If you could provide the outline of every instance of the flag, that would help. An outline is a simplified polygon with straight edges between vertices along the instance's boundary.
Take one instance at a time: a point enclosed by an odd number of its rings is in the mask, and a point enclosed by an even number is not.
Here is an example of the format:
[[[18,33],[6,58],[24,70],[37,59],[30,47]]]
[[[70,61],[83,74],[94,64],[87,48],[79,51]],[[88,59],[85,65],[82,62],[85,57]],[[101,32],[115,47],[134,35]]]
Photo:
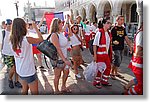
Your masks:
[[[64,20],[63,12],[59,12],[57,13],[45,13],[46,22],[48,27],[48,30],[50,30],[50,25],[53,18],[58,18],[62,20],[63,22]]]

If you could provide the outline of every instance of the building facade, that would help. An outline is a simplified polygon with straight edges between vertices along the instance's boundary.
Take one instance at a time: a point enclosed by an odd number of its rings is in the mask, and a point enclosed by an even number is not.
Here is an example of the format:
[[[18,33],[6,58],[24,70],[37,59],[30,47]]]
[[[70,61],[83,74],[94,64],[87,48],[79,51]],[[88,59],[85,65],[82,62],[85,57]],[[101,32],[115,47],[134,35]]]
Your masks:
[[[141,18],[142,14],[142,10],[141,6],[138,6],[141,4],[142,0],[55,0],[56,10],[58,12],[63,11],[71,11],[73,15],[71,16],[74,18],[78,15],[80,15],[84,21],[85,19],[89,20],[91,22],[98,22],[98,20],[100,17],[104,17],[109,16],[114,24],[116,20],[117,15],[123,15],[125,18],[125,23],[132,24],[133,24],[137,25],[139,22]]]
[[[40,21],[45,11],[46,12],[55,12],[55,7],[49,7],[45,4],[44,6],[37,6],[35,2],[33,6],[30,5],[32,4],[28,1],[24,7],[24,13],[25,11],[24,17],[26,20],[30,22],[31,20]]]

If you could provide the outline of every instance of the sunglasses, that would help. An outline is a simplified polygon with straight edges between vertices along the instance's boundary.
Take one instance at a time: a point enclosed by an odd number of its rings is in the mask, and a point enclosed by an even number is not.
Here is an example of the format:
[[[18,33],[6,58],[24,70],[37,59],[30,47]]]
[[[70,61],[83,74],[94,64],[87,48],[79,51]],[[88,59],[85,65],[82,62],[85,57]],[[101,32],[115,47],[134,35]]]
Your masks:
[[[78,30],[78,28],[73,28],[73,30]]]
[[[110,22],[106,22],[106,24],[113,24]]]

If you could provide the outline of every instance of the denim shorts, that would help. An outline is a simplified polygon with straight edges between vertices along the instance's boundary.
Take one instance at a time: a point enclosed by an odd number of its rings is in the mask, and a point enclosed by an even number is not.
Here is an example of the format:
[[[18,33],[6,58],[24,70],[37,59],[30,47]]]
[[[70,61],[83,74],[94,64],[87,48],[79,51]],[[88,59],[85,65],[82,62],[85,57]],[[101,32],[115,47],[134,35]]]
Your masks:
[[[64,68],[65,66],[65,64],[63,60],[54,60],[50,59],[51,64],[53,68],[53,69],[58,68]]]
[[[34,75],[26,77],[22,77],[20,76],[21,79],[25,81],[29,84],[36,80],[37,80],[37,74],[35,73]]]
[[[114,50],[113,53],[114,51],[113,56],[112,64],[113,63],[116,67],[119,67],[122,61],[122,50]]]

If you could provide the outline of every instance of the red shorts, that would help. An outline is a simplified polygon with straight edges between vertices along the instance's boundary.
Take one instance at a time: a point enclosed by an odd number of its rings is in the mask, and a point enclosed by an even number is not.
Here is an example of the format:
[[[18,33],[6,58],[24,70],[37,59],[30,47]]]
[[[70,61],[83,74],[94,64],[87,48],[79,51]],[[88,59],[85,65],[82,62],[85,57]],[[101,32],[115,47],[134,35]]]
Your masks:
[[[40,54],[41,53],[37,48],[36,46],[32,46],[33,54]]]

